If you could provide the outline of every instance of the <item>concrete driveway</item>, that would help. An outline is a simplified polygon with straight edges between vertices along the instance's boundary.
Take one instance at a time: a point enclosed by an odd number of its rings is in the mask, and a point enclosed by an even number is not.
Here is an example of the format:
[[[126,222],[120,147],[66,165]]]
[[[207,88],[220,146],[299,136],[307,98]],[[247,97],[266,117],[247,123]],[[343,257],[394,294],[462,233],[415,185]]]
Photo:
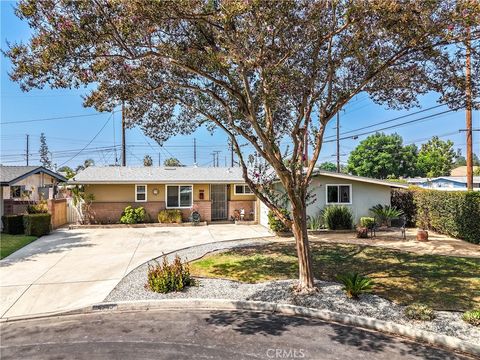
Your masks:
[[[0,317],[4,318],[60,311],[86,306],[103,300],[123,277],[132,270],[147,261],[166,253],[187,247],[219,241],[264,237],[272,235],[263,226],[257,225],[248,226],[244,225],[223,224],[197,227],[172,227],[59,230],[39,239],[0,261]]]

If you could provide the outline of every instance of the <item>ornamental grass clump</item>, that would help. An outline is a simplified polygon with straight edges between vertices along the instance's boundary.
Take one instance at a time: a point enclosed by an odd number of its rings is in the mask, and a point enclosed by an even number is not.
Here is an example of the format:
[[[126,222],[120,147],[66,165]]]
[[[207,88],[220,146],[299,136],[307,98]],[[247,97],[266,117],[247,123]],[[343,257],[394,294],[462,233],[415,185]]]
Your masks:
[[[182,291],[185,287],[194,285],[194,280],[190,277],[189,267],[187,262],[183,263],[178,255],[176,255],[172,264],[170,264],[165,256],[163,256],[162,263],[157,262],[157,265],[148,265],[147,282],[148,283],[144,286],[154,292],[163,293]]]
[[[322,214],[324,223],[329,230],[348,230],[352,229],[353,225],[353,215],[349,208],[345,206],[334,205],[330,205],[325,207]]]
[[[465,312],[462,316],[462,320],[470,324],[471,325],[478,327],[480,327],[480,309],[476,310],[473,310]]]
[[[407,318],[411,320],[430,321],[434,319],[435,317],[434,310],[427,305],[418,303],[415,303],[410,305],[405,308],[404,313]]]
[[[360,294],[367,293],[371,292],[374,284],[372,279],[361,275],[357,273],[346,273],[337,275],[337,280],[341,282],[345,286],[341,289],[344,290],[348,298],[354,299],[358,299]]]

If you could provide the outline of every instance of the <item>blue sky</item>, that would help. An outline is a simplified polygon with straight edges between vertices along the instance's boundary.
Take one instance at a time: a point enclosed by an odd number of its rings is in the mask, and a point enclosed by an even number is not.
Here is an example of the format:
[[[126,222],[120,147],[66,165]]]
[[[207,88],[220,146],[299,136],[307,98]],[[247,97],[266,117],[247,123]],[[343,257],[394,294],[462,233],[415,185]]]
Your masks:
[[[62,90],[42,89],[24,93],[9,78],[10,62],[1,56],[1,91],[0,114],[1,163],[5,165],[25,165],[26,134],[30,134],[30,164],[38,164],[38,153],[40,133],[44,132],[55,164],[75,167],[88,158],[93,158],[98,166],[115,163],[114,143],[117,146],[117,158],[120,159],[120,114],[116,113],[103,130],[84,151],[80,152],[92,139],[104,125],[111,115],[106,113],[97,113],[94,109],[82,107],[82,89]],[[220,166],[230,159],[226,138],[220,131],[212,135],[203,128],[192,135],[172,138],[161,147],[152,140],[144,136],[139,128],[127,129],[127,165],[143,165],[143,155],[150,154],[157,166],[160,155],[162,162],[166,157],[175,156],[185,165],[193,165],[193,138],[197,139],[197,163],[201,166],[212,166],[212,151],[221,151],[219,156]],[[406,144],[415,143],[419,145],[435,135],[452,140],[457,148],[465,150],[465,134],[457,131],[465,128],[465,111],[458,111],[387,130],[386,133],[396,132],[402,136]],[[360,94],[349,103],[341,114],[341,133],[356,129],[407,114],[409,111],[395,111],[373,104],[365,94]],[[1,47],[6,50],[6,43],[26,40],[29,36],[29,27],[13,15],[13,2],[1,1]],[[346,162],[349,153],[366,135],[354,139],[350,138],[341,141],[342,163]],[[335,161],[335,142],[327,142],[322,149],[319,161]],[[389,123],[383,126],[393,125],[446,110],[446,106]],[[436,96],[430,95],[421,99],[421,108],[428,108],[436,105]],[[474,152],[480,154],[480,132],[474,132]],[[91,114],[92,116],[53,120],[29,121],[57,117]],[[326,134],[328,141],[335,133],[335,121],[329,124]],[[480,115],[478,111],[473,113],[473,128],[480,128]],[[366,130],[373,130],[383,127],[377,126]],[[413,108],[410,112],[419,111]],[[352,131],[348,136],[356,134]]]

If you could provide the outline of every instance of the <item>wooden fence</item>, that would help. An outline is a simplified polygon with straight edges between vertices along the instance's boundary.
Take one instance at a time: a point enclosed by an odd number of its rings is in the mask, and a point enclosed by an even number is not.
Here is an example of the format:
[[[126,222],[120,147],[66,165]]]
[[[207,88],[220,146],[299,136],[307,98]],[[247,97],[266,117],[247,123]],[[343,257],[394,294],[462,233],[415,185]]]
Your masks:
[[[56,229],[66,224],[67,222],[67,199],[50,199],[47,201],[48,205],[48,210],[51,215],[51,219],[52,229]]]

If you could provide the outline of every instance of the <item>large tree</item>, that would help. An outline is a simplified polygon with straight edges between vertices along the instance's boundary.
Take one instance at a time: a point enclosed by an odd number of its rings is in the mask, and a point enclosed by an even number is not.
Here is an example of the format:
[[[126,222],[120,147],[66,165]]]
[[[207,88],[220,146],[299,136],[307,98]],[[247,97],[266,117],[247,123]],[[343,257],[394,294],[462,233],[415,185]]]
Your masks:
[[[438,91],[443,101],[454,107],[462,106],[464,89],[463,49],[446,45],[462,43],[466,37],[466,27],[470,26],[473,60],[473,95],[478,96],[478,48],[480,4],[476,1],[411,1],[383,0],[361,1],[295,0],[272,1],[250,0],[189,0],[167,1],[136,0],[114,1],[101,0],[55,1],[23,0],[17,7],[17,15],[28,22],[32,29],[32,38],[25,44],[13,44],[7,52],[13,64],[12,78],[26,90],[47,85],[54,87],[91,86],[92,90],[84,104],[108,112],[124,100],[128,123],[139,125],[147,135],[161,142],[173,135],[191,133],[202,125],[223,131],[229,138],[238,157],[245,181],[253,191],[287,226],[291,226],[296,239],[299,262],[299,288],[310,289],[314,287],[306,224],[307,189],[321,149],[326,125],[348,101],[361,92],[367,93],[375,102],[396,108],[416,105],[417,94]],[[291,205],[291,217],[282,213],[269,184],[273,177],[264,175],[271,170],[283,185]],[[240,145],[248,142],[265,163],[250,168]],[[286,142],[291,145],[287,152],[280,145]],[[307,140],[311,154],[304,156]]]
[[[456,154],[453,148],[453,142],[449,140],[444,141],[435,136],[425,144],[422,144],[421,148],[418,154],[418,165],[417,165],[422,176],[433,177],[448,176],[454,165]]]
[[[52,163],[50,158],[50,154],[45,134],[42,132],[40,136],[40,145],[39,149],[40,163],[46,168],[51,169],[52,167]]]
[[[387,135],[383,133],[375,133],[362,140],[359,144],[350,154],[348,161],[347,170],[351,173],[357,175],[375,178],[384,179],[391,177],[395,178],[402,177],[410,177],[416,175],[417,149],[414,145],[403,146],[403,141],[401,136],[397,134]]]

